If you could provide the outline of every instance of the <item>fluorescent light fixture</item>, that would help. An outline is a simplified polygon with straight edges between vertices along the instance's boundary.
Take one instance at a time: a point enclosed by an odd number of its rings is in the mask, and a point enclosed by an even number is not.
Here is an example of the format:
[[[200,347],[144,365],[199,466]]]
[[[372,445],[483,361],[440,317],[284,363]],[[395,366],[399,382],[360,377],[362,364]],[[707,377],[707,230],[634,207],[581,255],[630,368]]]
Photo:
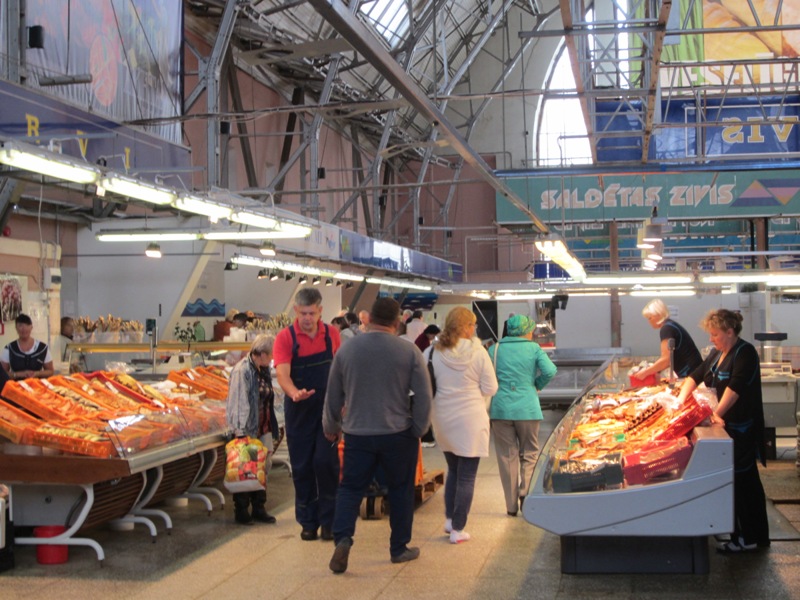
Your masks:
[[[569,274],[571,278],[577,281],[582,281],[586,279],[586,274],[584,268],[575,256],[569,250],[563,239],[554,235],[549,236],[535,241],[535,246],[540,253],[544,255],[564,269]]]
[[[408,281],[383,278],[368,277],[366,279],[367,283],[394,287],[428,291],[433,289],[431,285],[416,284]]]
[[[549,300],[552,298],[552,294],[548,293],[520,293],[516,294],[499,294],[495,296],[495,299],[499,301],[502,300]]]
[[[111,174],[102,178],[96,185],[103,190],[112,192],[116,194],[158,205],[165,205],[172,204],[176,199],[176,193],[171,189],[124,175],[115,174]]]
[[[232,208],[205,199],[201,197],[189,194],[183,194],[176,199],[172,204],[173,207],[183,211],[201,215],[208,217],[212,222],[216,222],[221,219],[229,218],[232,212]]]
[[[347,281],[360,282],[364,280],[364,276],[360,275],[342,272],[334,272],[332,275],[334,278]]]
[[[331,278],[327,278],[325,282],[325,286],[328,287],[332,286],[333,285],[333,281]]]
[[[88,184],[95,183],[101,175],[100,169],[88,163],[39,148],[18,142],[9,141],[1,143],[0,152],[0,163],[19,169],[34,172],[39,174],[80,184]]]
[[[284,234],[288,237],[298,238],[307,237],[311,234],[312,228],[309,226],[286,222],[280,222],[275,229],[276,231]]]
[[[652,275],[628,275],[605,276],[588,276],[584,283],[588,285],[609,285],[614,286],[643,284],[641,285],[654,284],[683,284],[692,283],[693,279],[693,275],[687,275],[668,274],[661,275],[654,274]]]
[[[274,243],[270,242],[264,242],[259,249],[260,254],[263,256],[276,256],[276,248]]]
[[[646,251],[647,258],[656,261],[662,260],[663,256],[663,243],[655,243],[653,248]]]
[[[322,279],[318,276],[314,276],[312,280],[312,285],[319,285],[321,280]]]
[[[228,230],[226,231],[218,231],[206,232],[202,234],[203,238],[209,240],[223,241],[248,240],[281,239],[291,239],[304,237],[296,232],[279,230],[262,230],[246,231]]]
[[[643,262],[643,268],[652,269],[656,269],[658,265],[658,264],[655,260],[651,259],[645,259],[641,262]]]
[[[278,221],[274,218],[246,211],[237,211],[232,213],[229,218],[231,221],[246,225],[263,228],[264,229],[273,229],[278,225]]]
[[[658,289],[654,290],[633,290],[628,292],[628,295],[635,297],[683,297],[696,296],[696,290],[679,289],[671,290],[665,289]]]
[[[161,258],[162,254],[161,249],[159,244],[155,242],[150,242],[147,247],[145,251],[145,255],[150,258]]]
[[[655,224],[651,224],[646,225],[644,229],[643,240],[645,242],[649,242],[653,243],[662,241],[661,225]]]
[[[260,269],[257,275],[257,279],[266,279],[269,277],[269,273],[267,269]]]
[[[304,284],[307,283],[308,279],[308,278],[304,273],[298,280],[300,284]]]
[[[699,278],[702,283],[724,284],[731,283],[763,283],[772,286],[791,286],[800,285],[800,273],[783,271],[773,273],[761,271],[757,272],[729,273],[714,275],[700,275]]]
[[[117,231],[103,231],[96,233],[96,240],[104,242],[154,242],[177,241],[194,241],[199,239],[200,235],[196,232],[143,231],[132,231],[119,230]]]
[[[281,279],[281,274],[280,270],[276,269],[274,269],[270,274],[269,279],[270,281],[274,281],[279,279],[280,277]]]
[[[644,241],[644,228],[640,228],[637,232],[637,242],[636,247],[640,249],[650,249],[654,247],[654,242],[648,242]]]

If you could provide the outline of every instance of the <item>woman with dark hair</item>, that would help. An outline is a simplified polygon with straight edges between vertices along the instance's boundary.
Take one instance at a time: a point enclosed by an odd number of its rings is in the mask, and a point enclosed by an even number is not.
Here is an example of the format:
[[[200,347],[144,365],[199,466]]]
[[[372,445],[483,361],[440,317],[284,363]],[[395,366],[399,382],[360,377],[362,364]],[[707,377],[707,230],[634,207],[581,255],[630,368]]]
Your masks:
[[[489,456],[490,425],[487,410],[487,399],[497,391],[497,381],[488,355],[475,335],[476,318],[473,312],[463,307],[456,307],[447,315],[444,328],[436,343],[426,350],[425,355],[432,365],[436,381],[436,389],[433,400],[432,421],[438,442],[444,453],[448,468],[445,484],[445,532],[450,533],[450,542],[455,544],[468,541],[471,537],[464,529],[471,506],[480,458]]]
[[[35,377],[40,378],[47,378],[54,374],[53,360],[48,345],[33,338],[31,334],[33,327],[32,319],[27,314],[21,314],[14,320],[18,339],[6,345],[0,353],[0,364],[7,373],[10,379],[18,380]]]
[[[718,404],[711,417],[712,424],[723,426],[733,441],[734,491],[734,530],[729,541],[720,542],[716,550],[725,553],[736,553],[752,551],[770,545],[765,493],[759,475],[757,461],[765,462],[764,420],[759,357],[754,346],[739,337],[742,329],[742,314],[725,309],[710,311],[701,323],[715,349],[687,378],[681,388],[678,400],[685,401],[701,382],[717,393]]]

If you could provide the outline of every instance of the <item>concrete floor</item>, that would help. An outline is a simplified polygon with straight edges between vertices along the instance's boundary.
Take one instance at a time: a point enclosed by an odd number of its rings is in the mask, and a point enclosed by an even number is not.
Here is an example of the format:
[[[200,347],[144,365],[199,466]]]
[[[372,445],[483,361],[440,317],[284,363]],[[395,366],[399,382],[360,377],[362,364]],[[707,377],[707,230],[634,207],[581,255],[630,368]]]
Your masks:
[[[475,499],[467,529],[473,536],[470,542],[452,546],[443,532],[443,489],[420,507],[415,514],[413,544],[422,548],[419,560],[397,566],[389,561],[388,520],[359,521],[347,573],[334,576],[327,567],[334,545],[330,542],[301,542],[300,529],[293,519],[293,489],[286,471],[278,468],[271,476],[268,509],[278,517],[278,524],[244,527],[233,524],[231,503],[209,515],[195,500],[186,506],[166,508],[175,523],[171,535],[166,535],[161,524],[155,544],[142,526],[123,533],[100,527],[90,534],[103,545],[107,558],[101,567],[92,549],[71,547],[69,561],[61,565],[38,565],[33,547],[16,547],[16,568],[0,574],[0,598],[99,598],[154,599],[284,598],[369,599],[415,598],[568,599],[607,597],[616,599],[678,598],[741,598],[800,599],[800,536],[791,524],[800,527],[800,487],[791,440],[783,440],[778,459],[762,471],[769,497],[778,500],[772,547],[766,551],[744,556],[722,556],[711,550],[709,575],[565,575],[560,572],[560,538],[506,514],[494,456],[482,461],[477,482]],[[423,449],[426,470],[445,468],[439,448]]]

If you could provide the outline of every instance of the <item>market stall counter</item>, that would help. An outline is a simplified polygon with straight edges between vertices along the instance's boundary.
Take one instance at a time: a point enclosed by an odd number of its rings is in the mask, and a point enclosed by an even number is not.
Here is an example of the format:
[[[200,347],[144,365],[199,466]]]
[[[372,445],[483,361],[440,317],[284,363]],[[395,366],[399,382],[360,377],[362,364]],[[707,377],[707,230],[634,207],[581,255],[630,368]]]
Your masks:
[[[76,535],[103,522],[126,527],[138,523],[147,527],[154,539],[158,533],[152,518],[163,519],[168,533],[173,526],[168,513],[153,505],[174,497],[198,499],[212,511],[211,496],[224,503],[223,493],[207,484],[221,481],[224,471],[224,447],[227,437],[224,402],[210,393],[221,386],[209,371],[185,371],[186,383],[169,381],[148,385],[121,373],[103,372],[6,383],[0,399],[0,434],[10,441],[0,447],[0,478],[10,486],[10,515],[15,527],[48,528],[48,535],[15,537],[17,545],[80,545],[92,547],[101,561],[104,557],[103,549],[93,539]]]
[[[178,443],[143,452],[130,458],[99,458],[66,454],[30,454],[28,448],[10,444],[0,445],[0,472],[10,489],[10,519],[16,527],[64,526],[66,530],[54,537],[15,537],[15,545],[71,545],[92,547],[101,561],[106,557],[102,547],[92,539],[78,535],[95,526],[108,522],[137,523],[147,526],[155,542],[156,529],[149,517],[160,516],[171,529],[168,515],[164,511],[143,508],[159,499],[184,495],[195,497],[203,493],[203,484],[212,478],[212,470],[221,478],[221,472],[215,468],[221,455],[219,449],[224,447],[225,437],[220,434],[212,434],[186,444]],[[171,475],[166,478],[162,475],[165,470]]]
[[[702,396],[692,397],[683,405],[676,405],[677,393],[665,383],[637,389],[626,388],[629,367],[640,359],[614,359],[595,380],[595,385],[574,402],[543,447],[522,510],[528,522],[561,536],[562,573],[708,573],[708,536],[730,533],[733,529],[733,443],[721,427],[702,427],[712,410]]]

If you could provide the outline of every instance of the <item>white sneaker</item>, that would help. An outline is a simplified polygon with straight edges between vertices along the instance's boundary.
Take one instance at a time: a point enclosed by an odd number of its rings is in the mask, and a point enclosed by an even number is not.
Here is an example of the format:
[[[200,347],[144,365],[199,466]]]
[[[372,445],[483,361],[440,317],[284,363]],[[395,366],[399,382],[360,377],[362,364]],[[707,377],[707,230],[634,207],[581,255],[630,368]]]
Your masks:
[[[469,541],[471,537],[470,534],[465,531],[452,530],[450,534],[450,543],[457,544]]]
[[[452,532],[452,519],[448,518],[446,518],[444,526],[444,532],[448,534]]]
[[[436,442],[435,441],[433,442],[422,442],[421,445],[424,448],[432,448],[436,446]]]

